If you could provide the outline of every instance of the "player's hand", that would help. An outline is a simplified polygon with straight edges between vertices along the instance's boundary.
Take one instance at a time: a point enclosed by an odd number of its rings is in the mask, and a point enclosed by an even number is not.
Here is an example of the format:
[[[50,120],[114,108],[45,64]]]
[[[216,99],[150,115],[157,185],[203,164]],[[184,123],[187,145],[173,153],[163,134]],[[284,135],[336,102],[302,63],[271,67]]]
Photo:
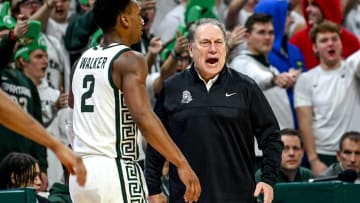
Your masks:
[[[147,198],[149,203],[167,203],[168,201],[167,202],[167,198],[163,193],[159,193],[159,194],[147,196],[149,197]]]
[[[179,166],[178,166],[177,170],[178,170],[179,177],[185,186],[186,188],[184,196],[184,201],[187,202],[194,202],[198,201],[199,198],[201,193],[201,188],[200,183],[198,178],[187,162],[185,162],[185,163]]]
[[[262,195],[263,193],[264,199],[263,203],[271,203],[273,199],[273,187],[268,184],[264,182],[259,182],[256,186],[255,192],[254,193],[254,197],[258,197],[261,193]]]
[[[55,149],[53,150],[56,155],[58,158],[63,164],[66,167],[70,174],[78,176],[77,177],[77,181],[79,185],[83,186],[85,185],[86,177],[86,169],[81,158],[78,156],[72,151],[67,147],[64,145],[60,145]]]

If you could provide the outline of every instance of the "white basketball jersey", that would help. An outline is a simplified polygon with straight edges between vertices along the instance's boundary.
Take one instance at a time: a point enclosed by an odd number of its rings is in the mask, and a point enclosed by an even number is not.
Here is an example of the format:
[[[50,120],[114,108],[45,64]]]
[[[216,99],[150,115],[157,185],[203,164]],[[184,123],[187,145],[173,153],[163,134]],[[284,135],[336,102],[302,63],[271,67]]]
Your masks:
[[[138,160],[137,131],[137,127],[132,119],[125,103],[123,94],[114,84],[112,80],[112,63],[125,51],[131,50],[126,46],[114,43],[106,47],[102,47],[98,46],[87,50],[80,58],[75,69],[72,81],[72,90],[74,97],[73,125],[75,136],[73,144],[73,150],[82,156],[95,155],[107,156],[113,158],[120,158],[126,160]]]

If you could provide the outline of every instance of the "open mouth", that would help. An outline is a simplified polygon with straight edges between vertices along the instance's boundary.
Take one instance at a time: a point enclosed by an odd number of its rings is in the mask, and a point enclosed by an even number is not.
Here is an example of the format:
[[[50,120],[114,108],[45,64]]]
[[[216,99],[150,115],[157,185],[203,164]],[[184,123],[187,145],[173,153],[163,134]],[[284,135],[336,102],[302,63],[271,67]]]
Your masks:
[[[218,58],[210,58],[206,60],[206,63],[212,64],[216,64],[219,60]]]
[[[57,9],[54,11],[58,14],[56,15],[63,15],[65,11],[62,9]]]
[[[332,49],[328,51],[328,53],[330,56],[334,56],[336,54],[336,50]]]

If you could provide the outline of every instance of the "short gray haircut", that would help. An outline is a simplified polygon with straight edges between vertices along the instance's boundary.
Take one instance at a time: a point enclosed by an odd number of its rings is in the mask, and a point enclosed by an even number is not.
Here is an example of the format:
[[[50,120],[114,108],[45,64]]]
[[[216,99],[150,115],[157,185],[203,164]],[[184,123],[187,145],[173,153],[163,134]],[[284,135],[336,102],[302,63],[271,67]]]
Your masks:
[[[212,18],[202,18],[190,26],[188,33],[188,39],[190,43],[193,43],[195,40],[195,33],[198,28],[199,27],[205,24],[211,24],[216,26],[219,27],[223,34],[224,39],[226,42],[226,30],[223,24],[217,20]]]

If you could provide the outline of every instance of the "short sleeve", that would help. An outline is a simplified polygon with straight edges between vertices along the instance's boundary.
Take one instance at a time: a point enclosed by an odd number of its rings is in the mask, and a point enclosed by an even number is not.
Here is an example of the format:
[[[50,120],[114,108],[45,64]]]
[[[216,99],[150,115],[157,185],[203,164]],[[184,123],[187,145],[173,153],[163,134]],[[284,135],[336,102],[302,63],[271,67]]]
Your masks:
[[[309,76],[305,73],[299,77],[295,85],[294,94],[294,104],[295,108],[299,107],[308,106],[312,106],[312,92],[311,87],[312,83]]]

